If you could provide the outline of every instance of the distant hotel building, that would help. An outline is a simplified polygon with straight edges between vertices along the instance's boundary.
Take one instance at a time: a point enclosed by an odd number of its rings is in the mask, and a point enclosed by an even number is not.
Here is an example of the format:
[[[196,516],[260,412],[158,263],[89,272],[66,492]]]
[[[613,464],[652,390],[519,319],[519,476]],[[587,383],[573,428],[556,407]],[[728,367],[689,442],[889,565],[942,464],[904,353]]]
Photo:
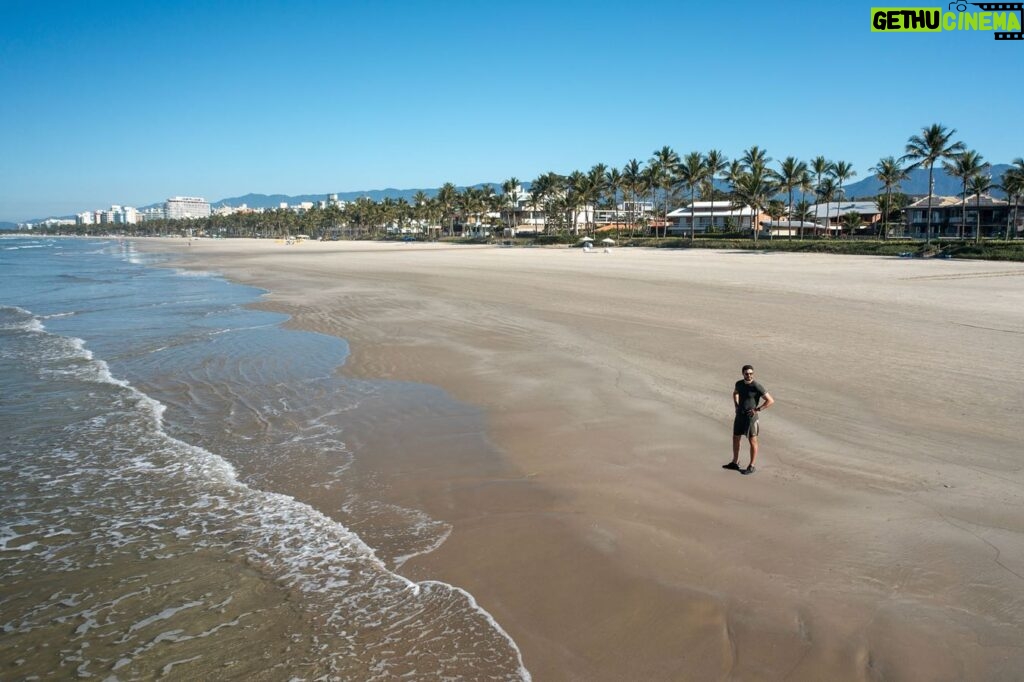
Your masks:
[[[168,198],[164,205],[164,212],[167,220],[175,220],[193,218],[206,218],[211,216],[211,208],[209,202],[202,198],[194,197],[179,197]]]
[[[116,205],[112,205],[109,210],[104,210],[88,211],[77,215],[74,223],[80,225],[121,224],[135,224],[139,222],[140,218],[139,212],[134,207]]]
[[[144,209],[139,214],[139,218],[140,222],[155,220],[161,220],[165,219],[165,212],[163,207],[153,207]]]

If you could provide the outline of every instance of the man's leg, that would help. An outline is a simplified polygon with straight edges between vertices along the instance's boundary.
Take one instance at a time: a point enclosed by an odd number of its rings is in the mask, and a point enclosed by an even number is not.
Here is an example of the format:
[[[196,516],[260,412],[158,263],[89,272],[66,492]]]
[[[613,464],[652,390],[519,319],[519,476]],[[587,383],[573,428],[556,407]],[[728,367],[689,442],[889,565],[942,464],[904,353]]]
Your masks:
[[[755,435],[748,438],[749,442],[750,456],[750,465],[753,466],[757,455],[758,449],[758,437]],[[737,447],[738,450],[738,444]]]
[[[733,463],[738,465],[740,447],[742,436],[734,435],[733,438]]]

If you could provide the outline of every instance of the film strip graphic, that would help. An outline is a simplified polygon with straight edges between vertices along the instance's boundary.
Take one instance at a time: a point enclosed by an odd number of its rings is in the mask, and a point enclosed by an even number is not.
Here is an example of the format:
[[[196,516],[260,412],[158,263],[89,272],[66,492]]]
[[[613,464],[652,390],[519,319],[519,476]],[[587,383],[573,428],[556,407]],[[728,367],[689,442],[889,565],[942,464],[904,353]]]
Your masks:
[[[984,11],[1014,11],[1020,13],[1020,16],[1022,29],[1014,32],[995,32],[994,35],[995,40],[1005,40],[1024,41],[1024,3],[968,3],[980,8]],[[965,3],[956,3],[959,4],[967,4]]]

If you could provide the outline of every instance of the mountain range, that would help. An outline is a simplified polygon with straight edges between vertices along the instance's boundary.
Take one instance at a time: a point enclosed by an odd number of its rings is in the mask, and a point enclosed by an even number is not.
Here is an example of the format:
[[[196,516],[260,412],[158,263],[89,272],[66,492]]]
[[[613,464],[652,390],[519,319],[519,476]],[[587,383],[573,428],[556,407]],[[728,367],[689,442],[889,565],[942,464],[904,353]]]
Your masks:
[[[865,179],[844,186],[844,193],[848,199],[859,198],[870,199],[884,191],[880,182],[871,175]],[[957,196],[962,193],[962,181],[949,175],[940,167],[936,167],[934,174],[934,195]],[[916,169],[910,172],[910,178],[901,184],[901,190],[904,194],[924,196],[928,194],[928,171],[924,169]],[[999,184],[1004,172],[1012,167],[1008,164],[997,164],[990,167],[988,171],[994,184]],[[1005,198],[1005,193],[1000,189],[992,189],[991,194],[996,197]]]
[[[276,208],[282,203],[294,205],[304,202],[315,202],[327,199],[328,194],[300,195],[291,196],[278,194],[270,195],[251,193],[243,196],[227,198],[211,203],[211,207],[232,206],[239,206],[244,204],[251,208]],[[387,188],[385,189],[335,193],[339,200],[348,202],[361,198],[368,198],[374,201],[380,201],[385,198],[397,199],[402,198],[411,203],[414,196],[421,191],[429,197],[435,196],[440,188],[423,188],[405,189]],[[501,193],[501,183],[478,183],[474,188],[492,187],[496,192]],[[460,185],[457,190],[461,191],[466,188]],[[524,189],[528,188],[530,183],[524,183]]]

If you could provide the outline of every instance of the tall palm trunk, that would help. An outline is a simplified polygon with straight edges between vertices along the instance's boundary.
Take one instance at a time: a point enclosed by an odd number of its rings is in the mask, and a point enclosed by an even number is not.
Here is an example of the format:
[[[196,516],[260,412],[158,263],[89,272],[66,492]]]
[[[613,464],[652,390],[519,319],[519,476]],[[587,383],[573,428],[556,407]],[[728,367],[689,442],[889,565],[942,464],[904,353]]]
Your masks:
[[[658,187],[652,187],[652,221],[653,223],[654,218],[653,218],[656,214],[657,188]],[[659,229],[655,225],[654,230],[655,237],[658,238],[659,236]]]
[[[789,203],[787,219],[788,225],[788,240],[791,241],[793,236],[792,231],[792,221],[793,213],[792,215],[793,203],[793,196],[792,185],[789,188]],[[802,220],[801,225],[802,227]]]
[[[715,204],[714,197],[715,190],[714,185],[714,177],[712,176],[710,180],[710,227],[713,228],[715,220],[714,205]]]
[[[967,186],[967,178],[965,174],[963,181],[962,210],[962,215],[959,233],[959,239],[961,240],[965,239],[966,233],[965,234],[966,224],[966,208]]]
[[[828,196],[826,202],[826,212],[825,231],[825,235],[828,239],[832,236],[831,231],[831,196]]]
[[[840,215],[842,199],[843,197],[842,180],[840,180],[838,185],[837,202],[837,225],[840,239],[844,236],[842,216]]]
[[[1012,239],[1015,239],[1017,236],[1017,229],[1018,207],[1019,203],[1021,199],[1021,195],[1017,195],[1014,201],[1012,230],[1013,234]],[[1010,230],[1008,228],[1008,234],[1010,234]]]
[[[1011,215],[1009,202],[1015,202],[1015,197],[1008,193],[1007,198],[1008,202],[1007,209],[1007,224],[1005,233],[1007,241],[1008,240],[1012,239],[1011,232]]]
[[[637,237],[637,190],[634,188],[630,190],[630,209],[629,213],[630,233],[630,239]]]
[[[979,191],[976,196],[976,228],[975,243],[980,245],[981,241],[981,227],[980,206],[980,202],[981,192]]]
[[[690,235],[691,245],[695,238],[695,188],[693,184],[691,184],[691,212]]]
[[[887,240],[889,228],[889,215],[891,211],[891,186],[887,186],[885,213],[883,227],[883,240]]]
[[[668,192],[668,188],[663,188],[664,195],[663,196],[663,221],[662,223],[663,237],[667,239],[667,217],[668,209],[667,211]]]
[[[929,191],[927,205],[926,230],[926,244],[930,245],[931,239],[932,198],[933,174],[934,162],[929,165]]]

